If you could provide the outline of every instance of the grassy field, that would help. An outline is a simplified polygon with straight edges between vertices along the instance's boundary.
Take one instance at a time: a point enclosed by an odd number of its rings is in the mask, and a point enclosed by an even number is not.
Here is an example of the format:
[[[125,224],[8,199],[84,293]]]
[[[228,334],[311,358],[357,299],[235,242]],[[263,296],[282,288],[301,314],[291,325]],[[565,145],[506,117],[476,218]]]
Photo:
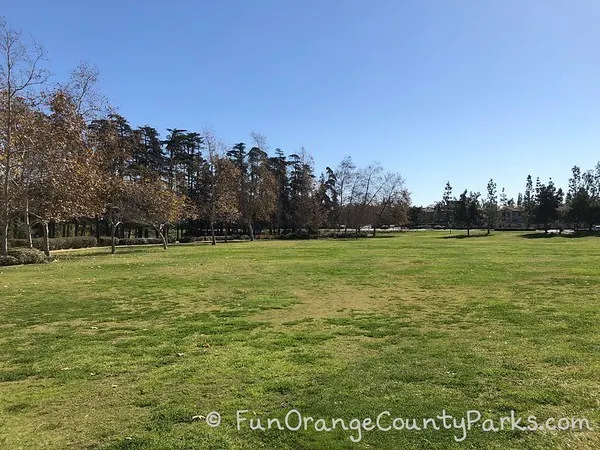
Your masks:
[[[515,232],[468,239],[445,239],[442,232],[418,232],[365,240],[234,243],[215,247],[201,246],[122,248],[112,257],[103,249],[56,253],[58,260],[48,265],[0,268],[0,448],[189,449],[222,448],[390,448],[547,448],[600,449],[600,237],[528,239]],[[484,432],[475,426],[462,443],[454,441],[460,430],[363,431],[360,443],[350,441],[356,430],[308,431],[250,430],[247,422],[237,431],[236,410],[248,410],[244,418],[283,418],[292,408],[315,418],[374,418],[387,409],[392,418],[433,418],[445,411],[458,418],[475,409],[485,418],[497,420],[514,410],[519,416],[587,418],[595,431],[514,431]],[[220,427],[209,427],[203,416],[217,410],[223,418]]]

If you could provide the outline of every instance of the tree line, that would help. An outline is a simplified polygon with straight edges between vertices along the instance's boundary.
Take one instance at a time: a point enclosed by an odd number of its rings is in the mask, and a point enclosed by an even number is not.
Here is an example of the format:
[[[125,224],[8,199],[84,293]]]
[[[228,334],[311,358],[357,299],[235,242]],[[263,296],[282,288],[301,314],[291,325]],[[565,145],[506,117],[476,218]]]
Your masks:
[[[561,230],[567,226],[576,230],[584,229],[591,230],[595,224],[600,224],[600,162],[592,169],[582,171],[580,167],[574,166],[571,171],[566,195],[562,188],[557,188],[551,178],[547,183],[542,183],[538,176],[534,185],[531,174],[527,176],[524,192],[519,192],[516,201],[512,198],[508,199],[504,187],[498,195],[497,185],[492,178],[488,182],[486,196],[482,197],[481,193],[465,190],[457,198],[452,195],[453,189],[450,182],[446,183],[442,199],[434,204],[434,222],[447,228],[458,227],[465,228],[469,235],[471,229],[477,227],[486,227],[488,235],[499,221],[499,215],[502,209],[511,207],[518,211],[524,227],[542,228],[547,233],[550,226],[554,225]],[[409,210],[409,223],[418,226],[423,215],[423,207],[412,206]]]
[[[210,235],[214,245],[216,235],[240,230],[253,240],[256,233],[313,233],[324,227],[346,233],[350,230],[357,232],[366,224],[405,223],[410,198],[401,174],[385,171],[378,162],[359,169],[348,156],[317,178],[312,158],[304,149],[288,155],[278,147],[271,154],[267,139],[259,133],[251,133],[249,145],[243,141],[228,146],[208,128],[200,132],[176,128],[169,129],[163,139],[157,129],[147,125],[135,127],[111,107],[98,90],[98,70],[86,64],[78,66],[65,83],[50,84],[48,71],[43,67],[46,56],[42,46],[24,41],[22,34],[0,19],[0,235],[2,256],[6,256],[10,237],[24,236],[30,247],[36,231],[43,236],[43,251],[49,255],[49,239],[62,224],[64,234],[82,235],[111,236],[113,253],[115,238],[127,228],[129,236],[141,237],[152,228],[167,249],[169,228],[176,227],[178,235]]]

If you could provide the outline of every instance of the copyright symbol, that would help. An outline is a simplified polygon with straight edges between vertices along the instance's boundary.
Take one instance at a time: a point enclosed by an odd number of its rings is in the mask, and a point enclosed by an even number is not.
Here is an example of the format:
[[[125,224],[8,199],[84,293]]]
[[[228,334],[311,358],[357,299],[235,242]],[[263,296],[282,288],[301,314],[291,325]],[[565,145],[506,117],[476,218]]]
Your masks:
[[[211,427],[217,427],[220,425],[221,421],[221,417],[219,413],[215,411],[208,413],[205,420],[207,424]]]

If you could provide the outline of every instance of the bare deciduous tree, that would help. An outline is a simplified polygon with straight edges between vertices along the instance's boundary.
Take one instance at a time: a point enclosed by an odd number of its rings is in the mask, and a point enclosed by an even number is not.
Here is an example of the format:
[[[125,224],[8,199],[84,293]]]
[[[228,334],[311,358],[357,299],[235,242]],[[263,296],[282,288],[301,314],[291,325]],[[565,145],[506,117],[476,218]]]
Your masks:
[[[0,18],[0,100],[1,107],[0,162],[0,180],[1,184],[0,197],[0,229],[1,251],[3,256],[7,256],[8,244],[8,226],[18,207],[16,203],[15,187],[18,183],[19,175],[15,173],[15,160],[14,137],[16,130],[15,104],[19,102],[19,98],[31,93],[32,88],[44,83],[48,77],[48,72],[41,67],[45,54],[44,49],[35,42],[29,45],[25,42],[20,32],[10,27],[3,18]]]
[[[76,107],[77,112],[88,122],[96,119],[109,113],[109,108],[107,99],[100,93],[98,86],[100,75],[98,68],[90,65],[86,62],[82,62],[71,72],[69,81],[65,85],[61,87],[62,90],[69,93]]]
[[[406,221],[408,209],[410,205],[410,196],[406,188],[404,179],[399,173],[387,172],[383,177],[382,185],[376,196],[374,207],[373,236],[375,236],[377,227],[384,224],[384,218],[388,218],[388,224],[392,221],[399,223]]]
[[[102,207],[99,187],[102,174],[91,150],[84,139],[86,127],[82,117],[77,112],[75,103],[64,91],[56,91],[49,98],[50,114],[40,119],[38,123],[42,130],[38,138],[36,160],[36,168],[31,185],[32,213],[41,221],[44,240],[44,252],[49,256],[48,233],[48,222],[53,221],[63,221],[79,216],[92,216],[100,212]]]
[[[348,206],[352,201],[352,197],[353,191],[352,187],[356,178],[356,167],[352,161],[351,157],[347,156],[341,162],[334,172],[336,181],[335,186],[335,190],[338,201],[338,211],[337,215],[338,221],[338,231],[341,231],[342,220],[344,220],[345,230],[347,229],[347,224],[349,219],[348,214]]]

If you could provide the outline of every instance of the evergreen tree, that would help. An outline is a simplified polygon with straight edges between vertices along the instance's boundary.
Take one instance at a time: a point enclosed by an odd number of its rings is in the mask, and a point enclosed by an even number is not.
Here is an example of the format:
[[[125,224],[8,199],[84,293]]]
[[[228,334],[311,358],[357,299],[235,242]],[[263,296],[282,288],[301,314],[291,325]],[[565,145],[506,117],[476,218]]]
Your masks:
[[[487,234],[490,234],[491,229],[494,225],[498,212],[498,204],[496,183],[491,179],[490,179],[487,186],[487,197],[485,201],[484,208],[487,226]]]
[[[480,194],[471,192],[467,193],[466,189],[460,196],[455,205],[455,220],[467,229],[467,236],[470,236],[470,229],[477,224],[481,216],[481,211],[479,201]]]
[[[449,181],[447,181],[442,199],[442,202],[440,206],[442,214],[444,218],[446,227],[450,229],[450,234],[452,231],[452,217],[453,213],[452,200],[452,187]]]
[[[525,191],[523,198],[522,204],[523,208],[523,213],[527,228],[530,225],[534,212],[533,210],[535,205],[535,196],[534,196],[532,179],[531,174],[527,176]]]
[[[275,181],[276,187],[276,205],[271,220],[278,234],[288,226],[290,212],[289,209],[289,198],[288,163],[287,159],[283,151],[279,148],[277,148],[273,157],[269,158],[269,167]]]
[[[545,233],[547,233],[550,222],[558,218],[558,209],[562,202],[563,196],[562,189],[556,189],[551,179],[549,181],[547,185],[542,184],[539,179],[536,188],[536,198],[534,212],[536,223],[543,224]]]
[[[500,194],[500,206],[504,208],[508,206],[508,203],[507,196],[505,192],[505,188],[503,187]]]

